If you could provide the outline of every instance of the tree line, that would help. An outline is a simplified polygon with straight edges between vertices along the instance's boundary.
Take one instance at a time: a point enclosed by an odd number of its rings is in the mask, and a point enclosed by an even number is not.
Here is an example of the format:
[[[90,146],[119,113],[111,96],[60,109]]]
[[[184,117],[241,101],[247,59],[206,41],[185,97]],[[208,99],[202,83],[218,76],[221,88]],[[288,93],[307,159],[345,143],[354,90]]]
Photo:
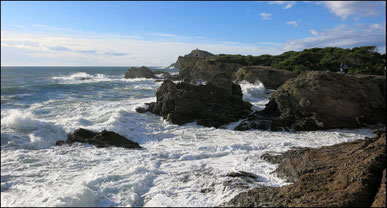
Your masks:
[[[336,72],[340,70],[340,64],[342,63],[348,65],[348,74],[363,74],[384,75],[384,68],[386,64],[386,54],[381,54],[376,51],[376,46],[362,46],[360,47],[355,47],[351,49],[347,49],[335,47],[315,48],[306,49],[298,52],[292,51],[285,52],[280,55],[270,55],[266,54],[258,56],[246,55],[248,56],[238,55],[220,54],[214,57],[214,61],[218,61],[232,63],[238,63],[244,65],[256,65],[269,66],[280,69],[289,70],[298,73],[306,70],[331,71]]]

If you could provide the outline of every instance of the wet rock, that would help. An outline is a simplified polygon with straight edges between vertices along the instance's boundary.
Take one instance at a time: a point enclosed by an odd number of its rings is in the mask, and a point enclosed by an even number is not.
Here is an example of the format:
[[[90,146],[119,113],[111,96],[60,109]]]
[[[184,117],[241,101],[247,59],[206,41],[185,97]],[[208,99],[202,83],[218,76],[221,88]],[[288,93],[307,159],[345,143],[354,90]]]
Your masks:
[[[112,146],[128,148],[141,148],[141,146],[137,143],[130,140],[125,137],[118,134],[112,131],[108,131],[104,130],[101,132],[95,132],[81,128],[75,130],[72,134],[68,134],[66,142],[67,144],[71,144],[75,142],[86,143],[94,145],[97,147],[107,147]]]
[[[341,128],[357,128],[378,123],[386,123],[386,107],[385,103],[386,89],[385,77],[381,76],[363,75],[359,76],[345,75],[331,72],[311,71],[305,71],[295,78],[289,80],[279,87],[276,92],[272,95],[271,99],[264,110],[255,113],[237,127],[236,130],[244,130],[252,128],[278,130],[287,128],[297,130],[311,130]]]
[[[135,68],[137,67],[132,67],[132,68],[128,70],[129,71],[125,73],[125,78],[156,78],[156,77],[152,71],[146,67],[142,66],[143,67]]]
[[[281,206],[292,207],[370,207],[378,197],[377,193],[379,189],[382,179],[382,173],[386,168],[386,135],[385,132],[372,138],[337,144],[332,146],[317,148],[302,148],[288,151],[283,154],[275,156],[265,155],[262,158],[280,164],[275,172],[280,176],[286,177],[290,181],[295,183],[281,187],[259,187],[240,194],[224,205],[229,206],[247,207],[254,206],[264,206],[277,207]]]
[[[240,86],[230,81],[227,75],[222,73],[215,76],[210,82],[205,85],[193,85],[183,82],[176,84],[169,80],[165,80],[156,93],[157,102],[152,103],[148,103],[149,109],[136,109],[138,112],[149,111],[157,115],[161,116],[168,121],[180,125],[191,122],[197,121],[197,124],[209,127],[219,127],[222,125],[237,121],[241,118],[246,117],[251,111],[251,104],[242,100],[242,92]]]
[[[258,177],[257,175],[247,172],[243,171],[239,171],[237,172],[233,172],[226,174],[226,176],[231,177],[235,177],[248,178],[257,179]]]
[[[243,81],[243,80],[247,81],[251,83],[255,83],[258,81],[262,83],[267,89],[276,89],[288,80],[297,77],[297,74],[291,71],[287,70],[285,70],[277,69],[265,66],[245,66],[241,68],[235,73],[237,81]]]

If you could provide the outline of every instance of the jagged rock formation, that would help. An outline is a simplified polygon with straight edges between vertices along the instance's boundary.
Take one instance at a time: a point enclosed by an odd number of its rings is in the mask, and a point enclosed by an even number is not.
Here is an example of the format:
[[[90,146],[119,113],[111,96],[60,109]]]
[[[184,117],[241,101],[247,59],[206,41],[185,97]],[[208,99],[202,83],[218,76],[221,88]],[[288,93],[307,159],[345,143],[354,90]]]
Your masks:
[[[313,148],[304,148],[297,150],[291,150],[276,156],[266,154],[261,157],[270,162],[279,163],[276,173],[280,176],[287,177],[293,184],[275,188],[271,187],[259,187],[240,194],[235,197],[224,206],[253,207],[261,206],[278,207],[368,207],[372,205],[386,207],[385,198],[385,188],[383,198],[379,202],[379,194],[377,194],[382,180],[382,173],[386,166],[386,135],[385,130],[375,132],[377,135],[373,138],[365,138],[365,140],[358,140],[315,149]]]
[[[271,68],[272,67],[262,66],[244,66],[239,69],[235,74],[238,81],[242,81],[245,80],[251,83],[256,83],[254,82],[259,81],[268,89],[276,89],[289,79],[297,77],[297,74],[291,71]]]
[[[148,109],[138,108],[137,112],[144,112],[149,111],[164,118],[172,123],[181,125],[190,122],[197,121],[197,124],[212,127],[219,127],[222,125],[237,121],[241,118],[246,117],[251,111],[251,104],[242,100],[242,92],[240,86],[230,81],[229,77],[223,73],[216,75],[207,85],[193,85],[183,82],[176,84],[166,79],[156,93],[157,101],[152,103],[146,103],[149,107]]]
[[[386,78],[381,76],[365,75],[351,76],[331,72],[309,71],[305,71],[296,78],[291,79],[286,82],[272,95],[271,99],[264,110],[250,115],[248,119],[240,124],[236,129],[243,130],[254,128],[259,129],[264,129],[279,130],[285,128],[289,128],[297,130],[310,130],[340,128],[359,128],[371,124],[382,123],[386,123]]]
[[[81,128],[75,130],[72,134],[68,134],[66,142],[61,140],[56,143],[58,145],[62,145],[66,143],[71,145],[71,144],[75,142],[86,143],[94,145],[97,147],[107,147],[112,146],[128,148],[132,149],[133,148],[141,148],[141,146],[137,143],[130,140],[125,137],[118,134],[114,132],[110,131],[103,130],[102,132],[95,132]]]
[[[179,56],[177,61],[175,65],[179,70],[179,74],[182,79],[186,82],[208,81],[210,81],[213,76],[220,73],[225,73],[229,76],[231,80],[235,79],[234,73],[243,65],[231,63],[223,63],[215,60],[215,55],[208,52],[196,49],[191,52],[191,53],[184,56]]]
[[[137,67],[132,67],[132,68],[128,70],[129,71],[125,73],[125,78],[156,78],[151,70],[146,67],[142,66],[143,67],[135,68]]]

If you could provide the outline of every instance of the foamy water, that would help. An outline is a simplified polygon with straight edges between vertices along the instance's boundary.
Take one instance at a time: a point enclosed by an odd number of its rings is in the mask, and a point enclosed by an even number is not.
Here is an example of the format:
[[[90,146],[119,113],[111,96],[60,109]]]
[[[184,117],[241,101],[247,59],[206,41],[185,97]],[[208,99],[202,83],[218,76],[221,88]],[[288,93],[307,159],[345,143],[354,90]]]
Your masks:
[[[151,79],[123,79],[124,69],[114,74],[90,68],[86,71],[76,71],[62,75],[55,71],[41,77],[43,83],[51,87],[33,85],[23,86],[27,93],[21,94],[20,89],[2,84],[1,137],[1,206],[215,206],[229,200],[238,193],[258,185],[273,186],[281,186],[288,183],[272,174],[276,166],[260,159],[261,155],[267,152],[282,152],[296,146],[317,147],[361,139],[372,134],[369,129],[317,131],[307,132],[276,132],[253,130],[240,132],[231,130],[237,123],[232,123],[222,129],[209,128],[190,123],[182,126],[174,125],[151,113],[139,114],[133,109],[146,103],[155,101],[155,91],[162,84]],[[66,139],[66,134],[78,128],[84,128],[97,131],[108,130],[114,131],[138,143],[144,148],[140,150],[133,150],[113,147],[109,148],[97,148],[91,145],[77,143],[72,146],[55,146],[55,141]],[[267,102],[272,91],[264,89],[263,85],[256,85],[241,83],[244,99],[253,103],[258,110]],[[234,185],[235,179],[225,175],[236,171],[245,171],[258,175],[258,181],[243,182],[244,188]],[[4,76],[2,68],[2,80]]]

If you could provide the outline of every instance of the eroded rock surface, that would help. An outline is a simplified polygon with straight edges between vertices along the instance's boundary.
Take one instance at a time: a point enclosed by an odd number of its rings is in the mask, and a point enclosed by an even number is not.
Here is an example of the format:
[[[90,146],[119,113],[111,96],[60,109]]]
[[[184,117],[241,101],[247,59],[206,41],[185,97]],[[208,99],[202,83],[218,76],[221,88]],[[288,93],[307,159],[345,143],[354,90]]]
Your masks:
[[[275,188],[271,187],[258,187],[238,195],[225,205],[230,206],[246,207],[251,206],[265,206],[276,207],[280,206],[295,207],[314,207],[318,206],[331,207],[370,207],[374,202],[382,180],[382,173],[386,166],[386,135],[385,130],[380,131],[376,131],[376,136],[372,138],[337,144],[332,146],[317,148],[303,148],[296,150],[291,150],[286,152],[281,155],[274,156],[266,154],[262,156],[263,159],[280,164],[275,172],[280,176],[285,177],[290,181],[295,183],[289,185]],[[377,205],[386,206],[385,202]]]
[[[272,96],[270,101],[264,110],[253,114],[245,121],[240,124],[236,129],[243,130],[254,128],[259,129],[264,129],[279,130],[284,128],[288,128],[298,130],[310,130],[340,128],[357,128],[373,124],[382,123],[386,123],[386,79],[382,76],[365,75],[357,76],[345,75],[331,72],[307,71],[302,73],[297,77],[286,81]]]
[[[197,124],[212,127],[218,127],[222,125],[237,121],[241,118],[245,117],[251,113],[251,104],[242,100],[243,95],[240,86],[230,81],[226,74],[221,73],[213,77],[211,81],[205,85],[193,85],[183,82],[176,84],[169,80],[165,80],[156,93],[157,102],[152,103],[148,103],[149,109],[137,108],[137,112],[142,112],[149,111],[164,118],[172,123],[181,125],[190,122],[197,121]]]
[[[61,145],[65,143],[70,144],[74,143],[75,142],[86,143],[94,145],[97,147],[107,147],[112,146],[128,148],[141,148],[141,146],[137,143],[130,140],[125,137],[118,134],[112,131],[108,131],[104,130],[101,132],[96,132],[88,130],[81,128],[75,130],[72,134],[68,134],[67,139],[65,142],[61,140],[56,143],[57,145]]]
[[[285,70],[277,69],[265,66],[245,66],[241,68],[235,73],[237,81],[241,81],[245,80],[251,83],[256,83],[254,82],[259,81],[268,89],[276,89],[288,80],[297,77],[297,74],[291,71],[287,70]]]

